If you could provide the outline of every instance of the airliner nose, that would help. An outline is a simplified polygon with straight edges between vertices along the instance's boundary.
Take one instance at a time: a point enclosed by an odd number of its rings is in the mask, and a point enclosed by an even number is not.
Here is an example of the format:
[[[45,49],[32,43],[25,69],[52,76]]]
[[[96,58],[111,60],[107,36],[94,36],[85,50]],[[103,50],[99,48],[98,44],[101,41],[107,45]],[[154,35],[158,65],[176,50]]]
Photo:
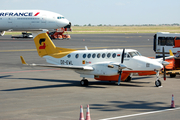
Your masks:
[[[59,26],[57,27],[63,27],[68,25],[69,23],[70,22],[66,19],[60,19],[62,20],[58,21],[57,25]]]

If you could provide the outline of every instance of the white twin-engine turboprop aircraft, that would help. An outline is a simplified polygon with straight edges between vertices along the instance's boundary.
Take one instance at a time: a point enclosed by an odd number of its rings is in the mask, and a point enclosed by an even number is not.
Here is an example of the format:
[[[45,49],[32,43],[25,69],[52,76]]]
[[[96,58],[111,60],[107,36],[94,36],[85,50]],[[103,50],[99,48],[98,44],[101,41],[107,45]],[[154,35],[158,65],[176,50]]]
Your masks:
[[[52,12],[43,10],[0,10],[0,36],[3,36],[5,33],[5,31],[55,31],[55,29],[58,29],[66,26],[71,24],[65,17],[57,13]]]
[[[21,55],[21,60],[23,64],[29,65],[32,66],[51,67],[62,68],[71,69],[75,70],[75,72],[79,73],[81,77],[84,77],[81,81],[81,85],[88,85],[88,80],[84,78],[86,78],[93,78],[97,80],[106,81],[118,81],[118,86],[120,83],[120,81],[130,81],[133,73],[137,73],[140,75],[147,75],[156,74],[157,78],[155,84],[157,86],[161,86],[161,83],[159,75],[159,71],[163,68],[163,66],[170,64],[162,59],[151,59],[147,57],[142,56],[137,50],[129,49],[116,49],[94,50],[88,50],[86,46],[86,50],[79,50],[64,48],[56,47],[46,33],[42,33],[37,35],[34,39],[34,40],[39,56],[45,58],[48,63],[51,63],[49,64],[27,64]]]

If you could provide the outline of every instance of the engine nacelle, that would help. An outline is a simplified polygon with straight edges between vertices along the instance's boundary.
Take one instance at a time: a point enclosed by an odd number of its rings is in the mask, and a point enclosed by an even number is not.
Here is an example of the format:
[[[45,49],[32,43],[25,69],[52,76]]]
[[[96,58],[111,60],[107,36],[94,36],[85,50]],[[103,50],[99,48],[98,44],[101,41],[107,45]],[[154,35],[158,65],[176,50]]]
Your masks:
[[[0,36],[3,36],[5,33],[5,31],[0,31]]]

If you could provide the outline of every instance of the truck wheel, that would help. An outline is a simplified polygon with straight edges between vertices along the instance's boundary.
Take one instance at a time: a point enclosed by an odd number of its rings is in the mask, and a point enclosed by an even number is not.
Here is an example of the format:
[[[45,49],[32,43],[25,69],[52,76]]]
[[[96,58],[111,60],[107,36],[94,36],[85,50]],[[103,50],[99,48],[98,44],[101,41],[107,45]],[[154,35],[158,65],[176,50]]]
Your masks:
[[[176,74],[170,74],[171,79],[172,78],[176,77]]]

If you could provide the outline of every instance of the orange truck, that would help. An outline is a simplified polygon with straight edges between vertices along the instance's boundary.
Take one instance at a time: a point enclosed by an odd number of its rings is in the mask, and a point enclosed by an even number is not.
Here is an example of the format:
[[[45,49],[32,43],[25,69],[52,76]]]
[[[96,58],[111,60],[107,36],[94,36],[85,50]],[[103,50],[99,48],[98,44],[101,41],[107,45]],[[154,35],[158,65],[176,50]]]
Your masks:
[[[166,73],[170,75],[170,77],[176,77],[176,74],[180,74],[180,51],[179,52],[178,50],[175,54],[176,57],[172,59],[167,59],[166,61],[170,63],[170,64],[166,66],[166,71],[167,69]],[[180,37],[175,37],[174,40],[174,47],[172,48],[179,48],[179,51],[180,49]]]
[[[162,32],[158,32],[154,35],[153,44],[153,49],[155,53],[157,59],[158,58],[162,58],[163,56],[163,50],[164,48],[164,53],[166,57],[171,55],[169,55],[169,50],[173,51],[172,52],[176,57],[172,59],[167,59],[166,62],[167,60],[170,64],[167,66],[166,67],[166,73],[170,75],[170,77],[176,77],[177,74],[180,74],[180,33],[176,33]]]

